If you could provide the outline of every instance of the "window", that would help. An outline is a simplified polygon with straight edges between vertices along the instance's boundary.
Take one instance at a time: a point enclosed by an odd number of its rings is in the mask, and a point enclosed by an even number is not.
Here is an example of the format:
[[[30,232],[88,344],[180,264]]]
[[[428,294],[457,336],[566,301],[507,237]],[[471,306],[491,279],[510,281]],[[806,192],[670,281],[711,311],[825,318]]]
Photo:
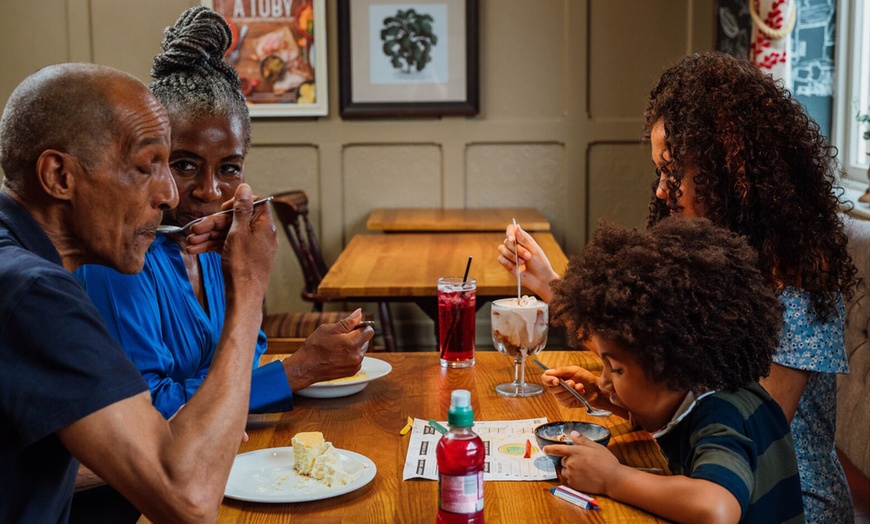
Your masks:
[[[868,184],[868,167],[870,167],[870,141],[864,139],[864,131],[870,131],[870,122],[862,123],[856,118],[858,114],[870,114],[870,5],[865,5],[864,0],[839,0],[838,10],[837,93],[836,109],[837,123],[832,142],[839,148],[839,159],[850,180],[860,184]]]

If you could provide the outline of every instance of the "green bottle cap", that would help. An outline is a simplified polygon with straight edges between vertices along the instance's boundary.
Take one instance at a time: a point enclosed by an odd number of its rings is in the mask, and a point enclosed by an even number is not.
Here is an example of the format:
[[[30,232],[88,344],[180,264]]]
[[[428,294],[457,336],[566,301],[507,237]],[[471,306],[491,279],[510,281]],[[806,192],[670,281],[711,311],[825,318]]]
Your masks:
[[[463,427],[469,427],[473,426],[474,413],[470,404],[470,391],[461,389],[459,390],[454,390],[451,395],[451,404],[448,413],[448,424],[452,426]]]

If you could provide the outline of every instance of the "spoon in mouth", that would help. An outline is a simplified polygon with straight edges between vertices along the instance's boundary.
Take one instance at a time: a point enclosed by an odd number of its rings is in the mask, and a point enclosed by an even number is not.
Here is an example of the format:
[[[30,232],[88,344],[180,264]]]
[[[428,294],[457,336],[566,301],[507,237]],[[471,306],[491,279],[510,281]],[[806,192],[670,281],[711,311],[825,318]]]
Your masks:
[[[186,230],[191,226],[205,219],[210,217],[225,214],[233,213],[233,207],[225,210],[195,219],[189,222],[183,226],[161,225],[156,228],[157,233],[172,234],[180,233]],[[252,205],[257,205],[272,200],[273,196],[271,196],[255,201]]]
[[[570,392],[583,403],[589,415],[597,417],[606,417],[612,415],[611,411],[594,408],[582,395],[560,378],[559,379],[559,384],[564,388]],[[546,372],[549,368],[538,360],[536,359],[531,360],[540,368]]]

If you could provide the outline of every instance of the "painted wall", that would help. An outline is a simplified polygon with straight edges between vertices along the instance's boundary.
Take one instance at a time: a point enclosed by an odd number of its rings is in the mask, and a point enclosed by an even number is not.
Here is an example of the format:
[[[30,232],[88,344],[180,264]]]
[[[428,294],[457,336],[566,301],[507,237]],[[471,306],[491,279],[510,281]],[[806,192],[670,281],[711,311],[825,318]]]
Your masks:
[[[333,261],[353,235],[364,232],[367,214],[373,207],[460,207],[537,206],[550,218],[555,236],[569,254],[579,252],[600,217],[631,226],[644,226],[653,171],[648,149],[641,141],[642,112],[647,94],[663,68],[687,53],[713,48],[714,5],[704,0],[480,0],[480,114],[475,118],[449,117],[438,119],[343,121],[338,115],[337,28],[336,1],[327,0],[330,115],[324,118],[255,120],[252,147],[246,167],[248,181],[262,194],[297,188],[306,189],[312,201],[313,214],[328,261]],[[152,56],[158,52],[163,28],[194,2],[179,0],[5,0],[0,25],[0,103],[25,76],[43,65],[63,61],[90,61],[123,69],[147,82]],[[302,285],[299,267],[283,237],[266,304],[271,312],[307,308],[298,296]],[[432,323],[412,306],[394,308],[402,341],[409,345],[432,346]],[[479,315],[479,345],[488,347],[488,308]]]

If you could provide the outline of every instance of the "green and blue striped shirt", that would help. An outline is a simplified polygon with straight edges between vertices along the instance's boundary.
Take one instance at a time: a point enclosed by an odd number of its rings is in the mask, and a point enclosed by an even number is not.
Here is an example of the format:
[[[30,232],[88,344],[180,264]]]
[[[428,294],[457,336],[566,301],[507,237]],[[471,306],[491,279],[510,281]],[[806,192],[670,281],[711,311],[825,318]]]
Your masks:
[[[658,433],[657,440],[673,473],[710,481],[725,487],[738,501],[742,509],[741,523],[805,523],[799,475],[793,441],[787,420],[780,407],[758,383],[752,383],[734,392],[716,392],[699,399],[669,431]]]

